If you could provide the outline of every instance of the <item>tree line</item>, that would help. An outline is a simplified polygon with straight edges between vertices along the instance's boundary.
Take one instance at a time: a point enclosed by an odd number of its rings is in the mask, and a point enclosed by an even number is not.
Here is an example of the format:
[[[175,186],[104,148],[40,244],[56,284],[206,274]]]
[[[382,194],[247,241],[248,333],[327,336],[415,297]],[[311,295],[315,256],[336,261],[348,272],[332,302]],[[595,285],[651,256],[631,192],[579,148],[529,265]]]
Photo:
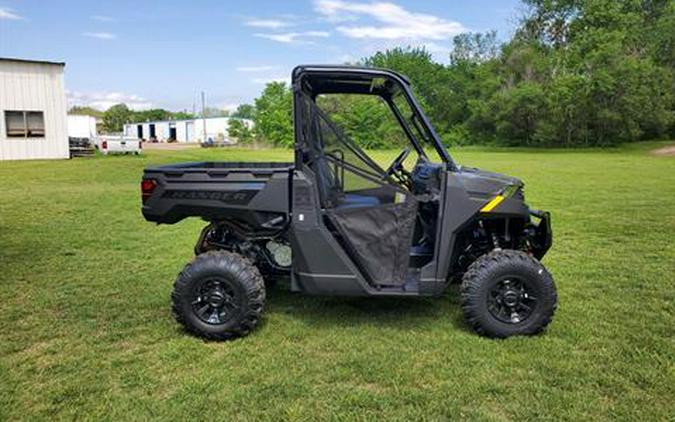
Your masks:
[[[462,34],[454,38],[447,64],[437,63],[425,48],[396,48],[374,54],[355,64],[393,69],[409,77],[419,100],[446,145],[487,143],[494,144],[550,147],[609,146],[624,142],[675,136],[675,2],[666,0],[525,0],[526,11],[510,40],[500,43],[495,32]],[[254,115],[256,136],[278,146],[292,146],[292,96],[289,87],[282,83],[269,83],[255,102]],[[355,134],[354,140],[368,147],[393,147],[401,139],[387,136],[391,131],[391,124],[372,101],[351,99],[343,105],[351,111],[353,118],[340,121],[346,132]]]

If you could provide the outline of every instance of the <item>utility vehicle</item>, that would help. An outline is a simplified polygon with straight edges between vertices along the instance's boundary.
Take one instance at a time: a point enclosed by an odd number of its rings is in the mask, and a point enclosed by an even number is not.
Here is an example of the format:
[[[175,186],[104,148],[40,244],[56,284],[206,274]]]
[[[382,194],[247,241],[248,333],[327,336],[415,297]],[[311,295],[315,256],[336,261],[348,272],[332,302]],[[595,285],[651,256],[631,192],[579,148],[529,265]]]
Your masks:
[[[516,178],[460,166],[452,160],[412,93],[408,79],[392,70],[359,67],[306,65],[295,68],[292,74],[295,162],[197,162],[146,168],[141,184],[143,216],[150,221],[170,225],[193,215],[208,221],[195,246],[196,257],[179,273],[172,292],[173,311],[178,321],[194,334],[211,339],[229,339],[248,334],[259,322],[266,301],[265,282],[288,275],[291,291],[319,295],[420,297],[441,295],[452,281],[461,282],[461,303],[467,324],[479,333],[492,338],[539,333],[551,321],[558,300],[552,277],[539,261],[551,246],[552,236],[549,213],[530,209],[524,201],[522,182]],[[407,144],[385,170],[332,120],[326,97],[352,95],[378,100],[393,117]]]

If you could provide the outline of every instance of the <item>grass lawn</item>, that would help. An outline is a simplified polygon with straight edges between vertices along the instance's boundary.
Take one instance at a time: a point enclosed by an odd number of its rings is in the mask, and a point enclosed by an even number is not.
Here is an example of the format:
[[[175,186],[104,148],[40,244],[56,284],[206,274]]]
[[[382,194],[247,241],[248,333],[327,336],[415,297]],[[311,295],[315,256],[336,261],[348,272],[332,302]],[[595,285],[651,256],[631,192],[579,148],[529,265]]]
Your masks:
[[[440,298],[415,300],[322,298],[290,294],[281,286],[269,291],[264,323],[250,336],[234,342],[208,343],[183,333],[170,314],[169,297],[175,275],[192,256],[192,248],[203,222],[187,220],[173,226],[157,226],[144,221],[140,213],[139,177],[144,166],[173,161],[198,160],[290,160],[290,151],[201,150],[149,152],[140,157],[100,157],[68,161],[0,162],[0,420],[35,419],[118,419],[318,420],[566,419],[571,420],[610,419],[670,420],[675,414],[675,158],[648,155],[651,144],[606,151],[543,151],[470,148],[452,152],[458,162],[521,177],[526,181],[526,196],[532,206],[552,211],[555,243],[544,261],[556,279],[561,303],[555,318],[545,335],[496,341],[478,337],[463,325],[456,287]],[[397,151],[375,153],[378,160],[387,162]]]

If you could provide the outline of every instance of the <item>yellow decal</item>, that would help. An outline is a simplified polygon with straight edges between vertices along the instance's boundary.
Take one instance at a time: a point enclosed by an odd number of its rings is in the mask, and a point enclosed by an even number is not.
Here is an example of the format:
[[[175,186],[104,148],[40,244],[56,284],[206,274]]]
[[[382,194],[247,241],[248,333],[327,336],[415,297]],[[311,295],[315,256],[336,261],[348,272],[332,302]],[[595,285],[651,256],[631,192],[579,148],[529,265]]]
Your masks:
[[[480,212],[486,212],[486,213],[491,211],[501,203],[505,198],[505,197],[501,195],[497,195],[489,202],[483,207],[480,210]]]
[[[405,202],[406,198],[406,195],[402,193],[398,192],[396,192],[395,197],[395,202],[396,204]]]

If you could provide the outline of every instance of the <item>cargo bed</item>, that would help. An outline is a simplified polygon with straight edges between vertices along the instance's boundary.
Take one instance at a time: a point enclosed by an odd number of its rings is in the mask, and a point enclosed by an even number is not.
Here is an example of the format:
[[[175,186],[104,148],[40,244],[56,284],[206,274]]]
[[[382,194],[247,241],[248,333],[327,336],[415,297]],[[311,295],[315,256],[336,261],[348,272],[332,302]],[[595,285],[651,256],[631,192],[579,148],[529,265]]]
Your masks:
[[[289,195],[293,163],[283,162],[192,162],[145,168],[142,182],[143,202],[142,213],[147,220],[159,223],[171,224],[188,217],[200,217],[209,221],[217,221],[223,219],[235,219],[242,223],[255,227],[283,217],[284,222],[289,212]]]

